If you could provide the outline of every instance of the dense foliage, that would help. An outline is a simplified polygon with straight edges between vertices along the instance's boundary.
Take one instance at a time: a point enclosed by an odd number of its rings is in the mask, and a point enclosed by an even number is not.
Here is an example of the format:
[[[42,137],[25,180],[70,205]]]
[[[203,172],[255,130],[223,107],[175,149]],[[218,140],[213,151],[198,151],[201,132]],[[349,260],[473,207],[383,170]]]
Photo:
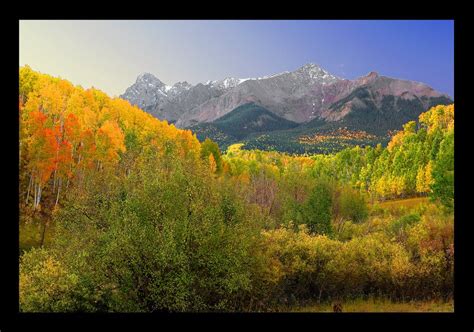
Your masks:
[[[420,115],[419,122],[411,121],[404,125],[402,130],[393,137],[385,149],[379,145],[374,148],[368,146],[364,148],[356,147],[344,150],[334,155],[317,155],[313,157],[315,161],[314,176],[333,178],[369,193],[372,198],[384,199],[417,195],[431,195],[435,200],[439,198],[444,205],[449,208],[453,208],[454,190],[454,105],[448,106],[437,106]]]
[[[453,190],[454,106],[438,106],[421,115],[419,123],[409,122],[391,141],[387,148],[373,147],[347,149],[333,155],[291,156],[283,153],[241,149],[241,144],[231,145],[223,155],[217,144],[209,139],[200,144],[192,133],[157,120],[123,100],[110,98],[98,90],[75,87],[66,81],[35,72],[28,67],[21,67],[20,75],[20,227],[39,221],[42,240],[33,248],[23,247],[20,259],[20,311],[82,311],[139,312],[174,311],[263,311],[312,300],[374,296],[400,300],[451,297],[453,289]],[[427,194],[444,205],[443,209],[427,201],[415,207],[389,207],[378,201],[390,198]],[[55,226],[49,242],[44,238],[45,228]]]

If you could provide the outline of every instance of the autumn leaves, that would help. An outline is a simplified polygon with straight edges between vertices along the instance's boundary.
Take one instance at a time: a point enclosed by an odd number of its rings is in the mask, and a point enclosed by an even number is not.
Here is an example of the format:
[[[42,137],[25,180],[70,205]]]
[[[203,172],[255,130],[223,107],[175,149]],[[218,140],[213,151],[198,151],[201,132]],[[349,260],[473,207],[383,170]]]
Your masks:
[[[123,100],[110,98],[99,90],[91,89],[85,90],[80,87],[75,87],[67,81],[35,72],[27,66],[20,69],[20,165],[28,177],[28,184],[24,191],[23,201],[26,206],[31,205],[34,211],[41,208],[44,189],[54,194],[54,207],[60,202],[61,193],[73,183],[78,186],[89,171],[113,170],[126,150],[126,135],[133,133],[138,135],[139,145],[154,144],[162,148],[165,141],[175,141],[181,146],[175,151],[183,155],[192,151],[196,152],[199,148],[199,143],[191,132],[179,130],[154,118]]]

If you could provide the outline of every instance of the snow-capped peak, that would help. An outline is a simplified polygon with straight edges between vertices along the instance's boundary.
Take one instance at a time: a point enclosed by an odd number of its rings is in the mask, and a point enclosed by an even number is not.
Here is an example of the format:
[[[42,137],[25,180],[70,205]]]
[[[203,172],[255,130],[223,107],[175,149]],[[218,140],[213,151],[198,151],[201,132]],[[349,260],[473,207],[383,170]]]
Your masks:
[[[261,80],[276,77],[285,74],[290,73],[287,71],[284,72],[267,76],[260,77],[254,78],[240,78],[228,77],[222,80],[210,80],[205,82],[204,85],[209,85],[215,88],[227,89],[235,87],[246,81],[253,80]]]
[[[331,74],[327,71],[322,68],[318,65],[313,63],[308,63],[297,70],[293,72],[286,71],[279,73],[271,75],[261,77],[253,78],[240,78],[228,77],[224,79],[220,80],[210,80],[204,83],[206,85],[213,87],[213,88],[224,89],[224,90],[235,87],[242,83],[246,81],[253,80],[261,80],[268,79],[276,77],[283,75],[291,74],[306,80],[309,80],[314,83],[328,84],[333,82],[339,80],[339,78]]]
[[[242,79],[230,77],[228,77],[222,80],[211,80],[206,82],[205,85],[209,85],[214,88],[223,89],[227,89],[232,88],[238,85],[247,80],[249,80],[249,78]]]
[[[288,72],[290,71],[285,71],[283,72],[271,75],[260,77],[259,77],[254,80],[259,80],[271,78],[279,76],[286,74],[290,73]]]
[[[155,105],[175,98],[194,86],[185,81],[176,83],[172,85],[168,85],[164,83],[151,73],[144,72],[138,75],[135,83],[126,90],[122,97],[127,99],[131,102],[138,105],[142,108],[151,105]],[[270,79],[281,76],[284,85],[286,80],[299,84],[330,84],[340,79],[313,63],[309,63],[292,72],[287,71],[267,76],[252,78],[242,78],[228,77],[221,80],[215,80],[207,81],[205,85],[225,92],[247,81],[256,81]]]
[[[184,91],[188,90],[193,87],[192,86],[192,85],[185,81],[181,82],[178,82],[176,83],[172,86],[165,86],[165,92],[169,97],[173,97],[179,94]]]
[[[338,80],[338,78],[322,68],[318,65],[313,63],[308,63],[300,68],[295,72],[308,78],[312,81],[314,82],[318,82],[324,84],[331,83],[337,80]]]
[[[152,74],[144,72],[137,76],[136,83],[152,83],[156,85],[163,85],[163,83],[156,77]]]

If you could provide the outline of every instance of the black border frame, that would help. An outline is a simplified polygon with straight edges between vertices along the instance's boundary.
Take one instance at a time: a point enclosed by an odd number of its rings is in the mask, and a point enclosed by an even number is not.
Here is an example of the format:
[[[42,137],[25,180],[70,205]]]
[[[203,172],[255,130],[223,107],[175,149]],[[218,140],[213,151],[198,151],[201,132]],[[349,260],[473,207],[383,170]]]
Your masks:
[[[422,328],[424,330],[465,330],[474,331],[474,325],[472,301],[472,283],[474,276],[470,271],[469,246],[471,221],[467,217],[468,192],[466,167],[469,167],[469,122],[467,118],[471,111],[467,108],[464,83],[469,77],[465,71],[470,66],[464,61],[467,56],[466,21],[461,17],[443,9],[444,13],[431,15],[430,19],[455,19],[455,88],[454,97],[456,110],[455,151],[455,286],[454,313],[344,313],[340,314],[324,313],[285,313],[251,314],[244,313],[214,314],[173,313],[169,314],[84,314],[80,313],[48,314],[18,313],[19,237],[17,223],[19,213],[18,202],[18,118],[13,109],[18,109],[18,70],[17,63],[19,48],[19,19],[38,19],[38,13],[25,15],[22,8],[11,22],[12,30],[16,29],[17,36],[12,32],[10,43],[11,47],[4,51],[13,60],[9,62],[7,79],[9,107],[2,114],[10,117],[4,123],[2,134],[7,134],[2,142],[9,142],[1,145],[8,148],[9,155],[3,164],[12,167],[2,175],[8,179],[8,187],[4,191],[7,202],[6,206],[13,216],[2,218],[1,244],[6,244],[7,251],[2,251],[2,276],[8,276],[7,281],[2,280],[0,298],[2,305],[0,316],[0,331],[24,330],[28,327],[35,330],[87,330],[95,328],[110,328],[124,330],[143,330],[145,324],[154,329],[160,329],[166,323],[175,328],[186,322],[193,327],[202,326],[206,328],[218,327],[214,323],[222,323],[224,328],[245,325],[255,327],[269,327],[269,323],[279,327],[289,327],[298,328],[297,323],[306,323],[313,329],[325,327],[324,331],[335,328],[374,330]],[[311,17],[311,10],[303,10],[305,5],[298,5],[296,12],[291,10],[278,14],[265,13],[265,18],[256,16],[256,12],[245,10],[249,5],[242,4],[244,11],[251,14],[234,14],[229,18],[229,10],[222,10],[227,14],[216,16],[220,19],[377,19],[429,19],[418,15],[403,15],[389,17],[366,12],[364,8],[360,8],[363,13],[360,17],[354,17],[355,11],[348,15],[340,15],[336,17]],[[106,15],[95,12],[89,15],[79,14],[76,18],[70,15],[58,15],[42,12],[42,19],[58,18],[65,19],[105,19]],[[128,17],[119,14],[112,19],[152,19],[153,11],[143,11],[138,15],[127,12]],[[154,17],[158,19],[214,19],[207,13],[198,18],[190,11],[179,17]],[[91,6],[86,6],[88,10],[92,10]],[[422,13],[427,14],[425,9]]]

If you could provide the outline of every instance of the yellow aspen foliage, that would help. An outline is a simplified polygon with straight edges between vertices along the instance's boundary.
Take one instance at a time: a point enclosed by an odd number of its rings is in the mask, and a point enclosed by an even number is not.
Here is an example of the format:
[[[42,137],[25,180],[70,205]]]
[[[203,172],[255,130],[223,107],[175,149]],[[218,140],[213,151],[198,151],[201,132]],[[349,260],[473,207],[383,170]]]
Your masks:
[[[390,179],[385,176],[382,176],[377,182],[375,188],[375,189],[376,192],[379,196],[384,197],[388,196],[391,191],[391,186]]]
[[[223,161],[223,174],[230,174],[230,169],[231,171],[229,163],[225,161]]]
[[[118,152],[125,152],[126,149],[124,143],[124,134],[115,122],[110,121],[106,121],[98,130],[96,140],[97,144],[97,148],[101,161],[114,161],[118,160]]]
[[[103,92],[94,88],[85,90],[65,80],[36,72],[27,67],[20,67],[20,94],[21,162],[29,173],[23,178],[27,179],[25,198],[33,195],[36,207],[40,203],[44,186],[51,182],[53,192],[57,189],[58,180],[66,175],[68,179],[74,178],[73,174],[86,168],[101,170],[105,164],[113,165],[120,162],[120,154],[126,152],[125,133],[136,133],[135,147],[147,147],[153,142],[162,154],[165,150],[165,146],[171,142],[177,143],[173,153],[184,157],[190,154],[199,155],[200,143],[191,131],[178,129],[165,121],[161,121],[133,106],[127,101],[117,98],[111,99]]]
[[[414,121],[410,121],[403,126],[403,130],[395,134],[392,138],[388,144],[387,148],[391,153],[394,147],[402,145],[405,139],[409,136],[414,134],[416,130],[416,122]]]
[[[392,151],[394,147],[399,145],[402,143],[404,136],[404,135],[403,131],[400,131],[394,135],[389,142],[387,147],[390,152]]]
[[[27,65],[23,67],[20,67],[19,74],[19,89],[20,99],[23,103],[27,99],[29,94],[33,91],[37,82],[39,75],[38,73],[34,71]]]
[[[430,160],[427,165],[425,169],[425,173],[424,174],[425,178],[425,182],[428,187],[428,191],[430,191],[431,186],[433,183],[434,182],[432,174],[433,170],[432,161]]]
[[[215,173],[217,169],[217,165],[214,157],[213,154],[209,154],[209,166],[212,173]]]
[[[419,118],[420,122],[427,127],[428,133],[430,133],[438,129],[450,129],[454,127],[454,104],[449,105],[439,105],[432,108],[428,111],[421,114]]]
[[[433,182],[432,171],[432,161],[430,160],[426,166],[422,167],[420,167],[417,173],[416,182],[416,188],[417,192],[423,193],[427,193],[431,191],[431,186]]]
[[[423,193],[427,192],[427,188],[425,180],[425,171],[423,167],[420,167],[418,170],[416,178],[416,188],[417,192],[422,193]]]
[[[401,176],[397,177],[396,176],[393,180],[393,193],[399,196],[404,193],[405,189],[405,178]]]

